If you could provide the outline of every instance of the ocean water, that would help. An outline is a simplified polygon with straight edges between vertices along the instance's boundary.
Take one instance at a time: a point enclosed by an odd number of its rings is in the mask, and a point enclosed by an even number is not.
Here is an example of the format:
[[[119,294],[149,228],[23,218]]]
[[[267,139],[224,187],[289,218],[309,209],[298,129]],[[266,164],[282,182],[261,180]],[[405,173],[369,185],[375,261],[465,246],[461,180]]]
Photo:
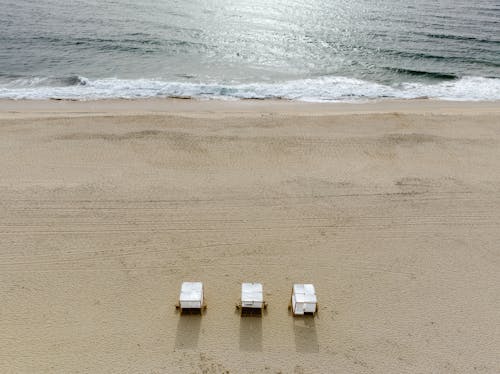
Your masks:
[[[463,100],[500,100],[500,0],[440,0],[311,0],[307,1],[289,0],[193,0],[187,1],[159,0],[43,0],[0,0],[0,98],[29,99],[63,98],[78,99],[162,97],[186,97],[228,99],[251,98],[267,99],[278,98],[312,101],[350,101],[387,98],[428,98]]]

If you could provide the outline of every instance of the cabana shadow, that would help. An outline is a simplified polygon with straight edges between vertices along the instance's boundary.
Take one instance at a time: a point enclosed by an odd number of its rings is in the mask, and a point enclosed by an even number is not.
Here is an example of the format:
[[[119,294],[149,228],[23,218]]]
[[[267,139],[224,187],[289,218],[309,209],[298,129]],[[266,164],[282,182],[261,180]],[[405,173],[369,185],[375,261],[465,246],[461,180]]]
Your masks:
[[[175,349],[197,349],[201,325],[202,315],[181,315],[179,319],[177,326],[177,330],[175,344]]]
[[[258,317],[241,317],[240,320],[240,346],[239,344],[240,351],[251,351],[258,352],[262,351],[262,318]]]
[[[319,347],[316,330],[315,319],[313,315],[304,315],[304,316],[292,318],[293,323],[293,327],[295,338],[296,351],[300,353],[319,353]]]

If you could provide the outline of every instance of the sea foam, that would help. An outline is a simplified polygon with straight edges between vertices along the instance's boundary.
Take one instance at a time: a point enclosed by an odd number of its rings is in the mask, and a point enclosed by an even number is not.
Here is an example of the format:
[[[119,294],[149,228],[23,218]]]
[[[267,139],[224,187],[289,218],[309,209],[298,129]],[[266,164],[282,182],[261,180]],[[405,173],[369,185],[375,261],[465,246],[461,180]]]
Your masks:
[[[369,99],[394,98],[398,99],[427,98],[447,100],[500,100],[500,78],[468,77],[431,84],[417,83],[403,83],[393,86],[351,78],[334,76],[270,83],[227,84],[179,82],[149,79],[137,79],[129,80],[113,78],[99,79],[89,79],[82,77],[72,76],[63,78],[18,78],[0,83],[0,98],[9,99],[64,99],[83,100],[124,98],[128,99],[162,97],[175,97],[209,99],[284,99],[313,102],[336,101],[361,101]]]

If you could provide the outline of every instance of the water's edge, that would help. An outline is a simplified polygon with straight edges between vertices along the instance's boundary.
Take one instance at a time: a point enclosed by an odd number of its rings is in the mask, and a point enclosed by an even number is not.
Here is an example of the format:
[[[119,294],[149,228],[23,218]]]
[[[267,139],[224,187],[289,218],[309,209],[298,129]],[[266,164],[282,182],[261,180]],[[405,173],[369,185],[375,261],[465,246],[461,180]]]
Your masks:
[[[465,101],[491,101],[500,100],[500,78],[466,77],[432,83],[408,82],[395,85],[388,85],[345,77],[334,76],[270,83],[227,84],[182,82],[148,79],[119,79],[115,78],[99,79],[89,79],[78,76],[56,77],[11,78],[0,83],[0,99],[49,99],[88,100],[111,99],[170,98],[216,99],[221,100],[256,99],[262,100],[273,99],[280,99],[311,102],[353,102],[377,99],[431,99]]]

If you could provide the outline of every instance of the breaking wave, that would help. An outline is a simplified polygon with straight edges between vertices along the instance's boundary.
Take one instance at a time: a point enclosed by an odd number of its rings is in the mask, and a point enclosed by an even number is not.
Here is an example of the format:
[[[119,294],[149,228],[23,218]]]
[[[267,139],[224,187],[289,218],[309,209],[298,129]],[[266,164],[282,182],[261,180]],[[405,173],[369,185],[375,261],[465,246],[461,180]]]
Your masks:
[[[394,85],[387,85],[351,78],[334,76],[270,83],[227,84],[179,82],[149,79],[137,79],[129,80],[113,78],[91,80],[77,75],[57,78],[0,76],[0,98],[7,99],[62,99],[85,100],[122,98],[131,99],[139,98],[170,97],[209,99],[282,99],[317,102],[328,101],[352,101],[372,99],[391,98],[400,99],[427,98],[447,100],[500,100],[500,78],[466,77],[458,79],[450,79],[436,83],[407,82]]]

